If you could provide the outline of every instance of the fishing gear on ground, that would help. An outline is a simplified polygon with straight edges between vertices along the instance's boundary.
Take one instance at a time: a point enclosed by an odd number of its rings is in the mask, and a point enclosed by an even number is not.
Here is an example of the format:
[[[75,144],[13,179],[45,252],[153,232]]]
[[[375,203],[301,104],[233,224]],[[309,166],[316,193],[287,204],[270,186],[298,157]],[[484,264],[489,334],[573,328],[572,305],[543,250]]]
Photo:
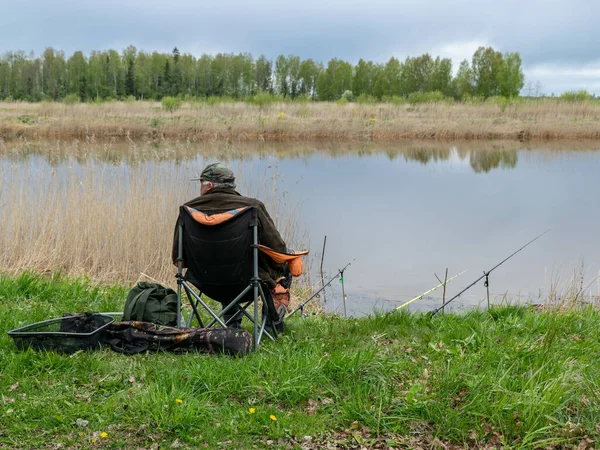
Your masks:
[[[443,282],[442,282],[433,288],[423,293],[412,299],[397,307],[396,306],[396,310],[399,310],[407,306],[412,303],[425,297],[425,296],[441,287],[442,287],[448,284],[449,282],[465,273],[466,271],[467,270],[463,270],[463,271],[452,277]]]
[[[551,227],[524,245],[516,251],[510,255],[488,271],[484,271],[483,275],[476,280],[453,297],[441,306],[437,308],[430,312],[430,317],[434,316],[447,305],[454,300],[462,295],[462,294],[475,285],[481,280],[485,278],[485,286],[487,290],[488,300],[488,307],[489,305],[489,276],[492,272],[525,248],[541,237],[553,229]]]
[[[339,278],[342,285],[343,290],[344,288],[344,273],[347,268],[354,262],[354,259],[341,269],[339,269],[337,273],[326,283],[317,291],[286,316],[287,319],[296,313],[296,312],[301,311],[301,315],[303,312],[304,306],[310,301],[314,298],[334,281]],[[345,305],[345,297],[344,299],[344,309],[346,312]],[[345,296],[345,292],[342,294]]]

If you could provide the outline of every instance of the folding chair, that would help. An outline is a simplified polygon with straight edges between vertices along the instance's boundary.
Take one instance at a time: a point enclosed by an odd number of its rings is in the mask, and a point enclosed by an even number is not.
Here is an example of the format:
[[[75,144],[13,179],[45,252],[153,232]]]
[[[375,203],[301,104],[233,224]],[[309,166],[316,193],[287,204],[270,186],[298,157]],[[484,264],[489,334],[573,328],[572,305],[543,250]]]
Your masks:
[[[182,323],[181,307],[182,303],[182,289],[186,294],[192,307],[192,312],[187,322],[189,327],[194,317],[204,327],[197,307],[202,306],[213,319],[205,327],[216,325],[225,327],[240,315],[247,317],[253,324],[254,348],[258,348],[264,334],[273,341],[273,337],[265,328],[267,323],[278,318],[269,289],[265,289],[258,273],[258,254],[259,250],[278,261],[291,261],[290,267],[298,263],[298,259],[307,253],[269,255],[272,250],[258,244],[258,213],[255,207],[245,207],[222,213],[209,215],[184,205],[180,207],[178,241],[177,277],[178,287],[178,301],[177,310],[178,324]],[[216,314],[201,297],[202,293],[223,305],[223,310]],[[261,321],[259,321],[259,297],[263,304]],[[250,315],[247,310],[250,305],[254,305],[254,315]],[[239,308],[226,322],[225,315]],[[183,268],[187,269],[184,276]]]

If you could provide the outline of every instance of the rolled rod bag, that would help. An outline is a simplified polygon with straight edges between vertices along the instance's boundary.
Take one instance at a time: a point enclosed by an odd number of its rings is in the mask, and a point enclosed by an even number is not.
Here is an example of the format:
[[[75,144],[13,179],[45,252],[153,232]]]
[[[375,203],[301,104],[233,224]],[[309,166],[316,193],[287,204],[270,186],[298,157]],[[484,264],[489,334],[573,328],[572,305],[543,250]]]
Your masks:
[[[113,322],[107,327],[103,343],[110,345],[112,349],[120,353],[129,354],[134,354],[147,351],[154,352],[161,350],[176,352],[185,352],[194,351],[211,354],[225,354],[235,356],[243,356],[252,349],[252,336],[247,330],[228,328],[178,328],[160,325],[153,323],[134,321]]]

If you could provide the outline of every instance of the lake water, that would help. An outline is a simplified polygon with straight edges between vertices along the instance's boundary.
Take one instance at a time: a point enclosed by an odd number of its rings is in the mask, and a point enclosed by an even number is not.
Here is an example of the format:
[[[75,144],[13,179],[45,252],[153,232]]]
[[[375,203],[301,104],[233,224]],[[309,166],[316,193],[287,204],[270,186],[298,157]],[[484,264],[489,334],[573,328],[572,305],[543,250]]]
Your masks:
[[[468,271],[448,285],[447,299],[452,296],[538,234],[551,227],[551,231],[490,274],[491,301],[498,302],[504,297],[516,302],[544,302],[554,284],[563,289],[583,272],[587,297],[600,295],[600,227],[600,153],[593,144],[584,150],[534,148],[510,150],[480,150],[472,143],[466,149],[457,144],[437,144],[431,148],[371,148],[367,151],[339,147],[312,145],[310,151],[294,152],[287,146],[244,156],[242,162],[234,152],[206,151],[202,148],[185,154],[183,169],[181,156],[170,152],[168,143],[155,150],[161,161],[151,157],[134,163],[179,173],[184,169],[199,171],[205,163],[226,157],[238,172],[243,171],[245,179],[262,178],[269,170],[278,173],[278,186],[286,201],[296,206],[299,225],[308,232],[302,242],[311,251],[313,272],[318,269],[324,236],[328,238],[324,261],[326,279],[352,260],[345,277],[348,314],[361,315],[376,309],[388,310],[439,284],[434,274],[442,278],[447,267],[451,276],[463,270]],[[17,164],[34,166],[42,172],[66,164],[85,164],[85,156],[50,159],[42,154],[14,155],[0,152],[0,167]],[[485,290],[482,281],[453,303],[454,309],[484,304]],[[336,280],[326,292],[327,309],[342,313],[341,286]],[[414,303],[411,308],[428,310],[440,305],[442,292],[441,288],[427,297]],[[128,162],[96,161],[110,179],[110,170],[121,170]]]

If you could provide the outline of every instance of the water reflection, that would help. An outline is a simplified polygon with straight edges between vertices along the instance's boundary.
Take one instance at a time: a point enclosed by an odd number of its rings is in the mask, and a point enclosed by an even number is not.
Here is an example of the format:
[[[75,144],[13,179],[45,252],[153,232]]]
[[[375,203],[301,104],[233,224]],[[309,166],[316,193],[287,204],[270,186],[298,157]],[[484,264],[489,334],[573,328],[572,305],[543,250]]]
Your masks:
[[[161,184],[175,190],[173,180],[186,183],[192,170],[199,170],[207,161],[230,160],[235,170],[249,180],[268,180],[259,197],[268,191],[292,205],[309,234],[303,242],[318,262],[324,236],[328,236],[325,260],[326,278],[353,258],[357,259],[345,276],[349,311],[355,314],[369,313],[373,308],[390,309],[438,284],[434,274],[468,272],[449,286],[450,297],[533,237],[552,225],[553,231],[507,263],[489,280],[494,303],[505,297],[515,301],[545,301],[560,282],[568,286],[583,261],[585,285],[600,273],[600,240],[596,237],[600,216],[599,193],[600,154],[597,142],[555,143],[412,143],[405,145],[340,145],[321,143],[266,145],[212,145],[189,142],[29,142],[0,142],[0,168],[30,166],[32,171],[48,172],[48,167],[81,166],[104,177],[106,189],[125,189],[127,180],[137,180],[143,173],[151,186],[160,175]],[[479,304],[486,296],[481,284],[457,300],[451,310]],[[340,283],[335,283],[327,294],[328,309],[342,311]],[[413,305],[414,308],[430,309],[440,304],[440,290]],[[43,178],[32,176],[27,179],[34,189],[43,189]],[[591,283],[587,295],[600,295],[600,284]],[[255,194],[256,189],[241,184],[242,193]],[[277,173],[282,185],[273,182],[266,174]],[[188,198],[190,194],[176,191],[172,198]],[[121,172],[122,188],[113,182]],[[166,229],[172,228],[170,217]]]
[[[505,151],[490,151],[486,152],[475,152],[470,155],[470,165],[476,173],[483,172],[487,173],[491,170],[499,167],[503,169],[513,169],[516,167],[518,160],[518,153],[515,151],[511,152]]]
[[[568,151],[594,151],[600,148],[596,141],[559,142],[554,143],[484,142],[469,141],[448,143],[442,142],[411,142],[399,144],[345,144],[321,142],[315,143],[279,143],[275,144],[223,143],[214,144],[203,142],[181,141],[129,140],[115,140],[97,141],[92,139],[84,141],[43,141],[33,142],[25,140],[9,141],[0,141],[0,156],[6,159],[17,161],[32,155],[37,155],[43,158],[54,167],[69,160],[81,163],[91,159],[112,164],[134,164],[151,161],[171,161],[178,162],[196,159],[199,154],[208,159],[247,161],[259,158],[276,158],[280,160],[305,158],[317,154],[323,154],[333,158],[352,157],[365,158],[385,154],[390,162],[400,157],[409,162],[415,161],[426,165],[434,162],[456,160],[467,161],[475,173],[486,173],[496,169],[513,169],[517,166],[520,152],[534,151],[542,148],[550,155],[561,155]]]

